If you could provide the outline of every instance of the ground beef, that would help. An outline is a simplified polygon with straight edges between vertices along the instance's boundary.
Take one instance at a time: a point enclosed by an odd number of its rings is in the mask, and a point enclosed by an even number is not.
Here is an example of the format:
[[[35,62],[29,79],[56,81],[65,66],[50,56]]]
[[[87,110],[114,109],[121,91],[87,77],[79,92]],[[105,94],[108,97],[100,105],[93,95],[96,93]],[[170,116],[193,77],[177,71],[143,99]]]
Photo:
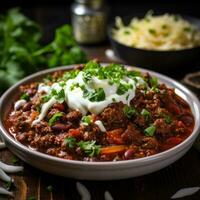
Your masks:
[[[110,104],[107,108],[106,107],[100,115],[100,119],[103,123],[106,128],[106,130],[110,130],[118,128],[125,128],[127,125],[129,120],[128,119],[125,114],[123,110],[124,106],[125,105],[121,102],[117,103]]]
[[[143,133],[140,132],[134,125],[130,123],[127,127],[127,128],[122,135],[122,140],[123,140],[125,144],[129,144],[140,145],[142,142],[143,137]]]
[[[46,94],[36,93],[37,89],[38,83],[34,83],[20,87],[20,95],[27,93],[31,98],[17,111],[11,110],[5,122],[7,128],[16,139],[23,144],[42,152],[65,159],[74,160],[97,161],[112,161],[134,159],[152,155],[173,147],[181,142],[191,134],[194,126],[194,119],[188,104],[180,97],[176,95],[174,89],[167,88],[165,84],[160,84],[156,89],[152,88],[151,78],[149,74],[145,74],[145,79],[151,89],[145,90],[144,86],[136,88],[135,96],[131,101],[129,106],[133,107],[134,112],[132,116],[127,116],[124,110],[125,105],[121,102],[112,103],[105,108],[101,113],[97,115],[89,113],[87,114],[91,119],[90,124],[82,124],[82,116],[81,112],[69,108],[65,102],[61,103],[55,103],[48,111],[44,119],[36,125],[32,126],[32,122],[37,118],[40,112],[41,106],[44,102],[42,96]],[[102,146],[99,150],[99,156],[91,157],[78,145],[79,141],[86,142],[95,142],[95,145]],[[46,84],[52,85],[52,80],[55,81],[64,73],[60,71],[53,74],[50,81]],[[58,111],[63,114],[50,125],[49,121]],[[106,132],[102,132],[98,126],[94,122],[99,119],[105,128]],[[147,133],[146,129],[154,125],[156,130],[152,133]],[[72,147],[66,145],[66,140],[71,138],[72,142]],[[142,114],[144,108],[150,113],[147,117]],[[90,154],[94,150],[87,146],[88,150]],[[108,153],[103,155],[102,151]],[[75,142],[74,148],[73,141]]]

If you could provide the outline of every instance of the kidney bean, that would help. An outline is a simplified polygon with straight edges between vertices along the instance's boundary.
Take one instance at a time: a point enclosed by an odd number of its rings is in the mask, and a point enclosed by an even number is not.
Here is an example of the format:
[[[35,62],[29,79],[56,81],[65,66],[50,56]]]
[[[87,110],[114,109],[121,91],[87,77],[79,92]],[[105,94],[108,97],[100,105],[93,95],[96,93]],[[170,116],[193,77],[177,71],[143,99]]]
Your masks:
[[[51,126],[52,130],[57,131],[66,131],[73,125],[70,123],[66,124],[58,123],[54,124],[56,125]]]
[[[134,149],[127,149],[129,150],[125,151],[124,156],[126,160],[132,159],[134,155],[135,151]]]
[[[189,125],[193,124],[194,120],[192,116],[190,115],[185,115],[181,116],[181,121],[188,126],[191,126]]]
[[[53,108],[55,108],[59,110],[60,111],[65,111],[65,108],[63,104],[57,103],[53,105]]]
[[[22,110],[25,111],[27,111],[31,109],[32,104],[33,103],[29,102],[24,105]]]

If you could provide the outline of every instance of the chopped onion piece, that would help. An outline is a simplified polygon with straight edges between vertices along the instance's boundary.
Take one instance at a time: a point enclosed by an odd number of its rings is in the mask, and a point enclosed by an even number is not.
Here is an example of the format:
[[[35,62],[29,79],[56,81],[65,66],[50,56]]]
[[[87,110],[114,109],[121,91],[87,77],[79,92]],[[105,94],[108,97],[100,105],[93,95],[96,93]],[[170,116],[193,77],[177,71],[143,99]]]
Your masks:
[[[101,132],[106,132],[106,130],[102,122],[103,121],[98,120],[94,122],[99,128]]]
[[[80,195],[82,200],[91,200],[91,195],[87,188],[82,184],[82,183],[78,182],[76,184],[77,191],[78,191]]]
[[[17,102],[15,102],[14,108],[15,112],[17,110],[26,104],[26,100],[22,99],[18,100]]]
[[[114,200],[109,191],[105,191],[104,195],[105,199],[106,200]]]
[[[8,165],[0,161],[0,168],[4,171],[9,173],[13,173],[23,171],[23,167],[22,166],[18,166]]]
[[[12,180],[10,176],[9,176],[0,168],[0,179],[4,180],[2,181],[11,182]]]
[[[171,198],[172,199],[181,198],[187,196],[193,195],[195,193],[199,191],[200,187],[190,187],[188,188],[184,188],[177,191]]]
[[[8,195],[13,197],[13,192],[11,192],[2,187],[0,187],[0,194],[4,195]]]
[[[0,143],[0,149],[2,149],[6,148],[6,147],[5,143],[1,142]]]

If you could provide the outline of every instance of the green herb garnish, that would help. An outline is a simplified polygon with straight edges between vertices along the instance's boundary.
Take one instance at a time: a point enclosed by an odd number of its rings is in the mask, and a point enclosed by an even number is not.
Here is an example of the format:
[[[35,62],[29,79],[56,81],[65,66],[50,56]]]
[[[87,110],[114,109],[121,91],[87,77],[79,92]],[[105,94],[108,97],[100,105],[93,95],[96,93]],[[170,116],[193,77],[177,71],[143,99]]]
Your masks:
[[[30,100],[30,97],[28,93],[24,93],[20,96],[20,100],[21,99],[28,101]]]
[[[71,149],[75,147],[76,145],[76,138],[70,136],[70,137],[64,139],[64,143]]]
[[[172,122],[172,118],[168,115],[165,115],[164,118],[166,123],[169,124]]]
[[[119,95],[122,95],[128,91],[128,90],[133,88],[133,85],[131,84],[124,84],[120,83],[117,89],[117,92],[115,92]]]
[[[148,136],[153,136],[156,130],[156,127],[153,125],[150,126],[144,130],[145,135]]]
[[[48,102],[53,96],[58,102],[59,103],[63,103],[65,99],[65,94],[64,89],[62,89],[59,91],[58,92],[54,89],[52,89],[50,94],[48,95],[46,95],[42,96],[42,100],[45,102]]]
[[[63,116],[63,114],[64,113],[58,112],[54,114],[49,120],[48,124],[51,126]]]
[[[72,148],[79,147],[80,147],[82,151],[83,150],[85,154],[91,157],[96,156],[100,153],[100,149],[101,145],[95,145],[96,141],[92,140],[93,141],[81,141],[77,142],[76,140],[77,139],[73,137],[69,137],[64,139],[64,142],[68,147],[72,149]]]
[[[81,122],[82,120],[83,124],[87,125],[91,124],[92,121],[90,116],[83,116]]]
[[[150,79],[151,87],[157,87],[158,85],[158,79],[155,77],[153,77]]]
[[[86,90],[84,91],[83,96],[83,97],[88,99],[92,102],[97,102],[105,100],[105,93],[103,89],[104,88],[99,88],[97,89],[96,89],[92,92],[90,92]]]
[[[85,154],[91,157],[96,156],[100,153],[100,147],[102,146],[94,144],[97,142],[95,141],[81,141],[76,144],[85,152]]]
[[[52,81],[52,76],[50,75],[48,75],[43,79],[44,83],[48,83]]]
[[[151,114],[148,110],[144,108],[143,110],[142,108],[141,115],[147,118],[148,118],[152,115]]]
[[[132,106],[125,105],[123,109],[124,112],[127,117],[130,118],[134,115],[136,111],[135,108],[131,107]]]

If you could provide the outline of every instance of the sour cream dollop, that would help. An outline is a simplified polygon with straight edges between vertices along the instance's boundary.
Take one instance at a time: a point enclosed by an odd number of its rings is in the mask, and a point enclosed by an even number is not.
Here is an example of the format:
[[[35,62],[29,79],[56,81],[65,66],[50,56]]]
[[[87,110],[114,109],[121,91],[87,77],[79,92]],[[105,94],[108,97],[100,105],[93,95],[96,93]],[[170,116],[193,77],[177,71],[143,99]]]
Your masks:
[[[116,102],[122,102],[127,105],[130,105],[130,101],[134,98],[135,94],[136,87],[139,85],[146,85],[145,81],[140,76],[136,76],[132,78],[125,76],[118,81],[117,83],[113,82],[111,83],[109,79],[101,79],[96,76],[92,76],[89,81],[85,81],[84,76],[85,71],[80,71],[75,78],[69,79],[61,84],[58,82],[53,83],[51,86],[39,85],[38,92],[44,91],[48,94],[51,94],[52,89],[58,93],[62,90],[64,91],[64,100],[67,104],[69,108],[80,111],[84,117],[88,112],[94,114],[98,114],[102,112],[109,104]],[[34,125],[41,121],[45,116],[48,110],[53,104],[57,102],[56,98],[52,97],[49,101],[43,104],[39,117],[34,121],[32,125]],[[94,97],[99,88],[101,91],[103,96],[100,100],[91,98],[91,93]],[[129,86],[123,91],[119,93],[119,88],[120,84],[122,87],[122,91],[124,86]]]

